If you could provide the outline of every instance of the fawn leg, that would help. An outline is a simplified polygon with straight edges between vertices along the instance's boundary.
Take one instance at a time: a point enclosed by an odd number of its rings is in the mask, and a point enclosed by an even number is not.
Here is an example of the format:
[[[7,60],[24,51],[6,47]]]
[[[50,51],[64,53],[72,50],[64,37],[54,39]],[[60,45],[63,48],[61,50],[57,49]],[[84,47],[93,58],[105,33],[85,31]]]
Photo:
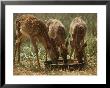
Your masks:
[[[36,44],[36,41],[34,40],[32,40],[32,43],[37,57],[38,68],[42,68],[40,66],[40,64],[38,56],[38,48]]]
[[[13,62],[15,63],[16,55],[18,48],[18,39],[15,38],[15,42],[14,51],[14,58]],[[17,34],[16,37],[18,37]]]
[[[71,50],[70,55],[70,61],[73,54],[74,48],[74,47],[73,43],[74,45],[73,41],[70,41]]]
[[[18,61],[19,64],[20,60],[20,48],[22,35],[20,32],[21,31],[16,30],[16,38],[15,45],[14,58],[14,64],[15,62],[16,53],[17,53]],[[18,50],[18,54],[17,52]]]
[[[14,58],[14,62],[15,64],[16,54],[17,53],[18,61],[19,63],[20,61],[20,47],[19,49],[20,44],[18,43],[15,44],[15,45]],[[18,54],[17,52],[18,51]]]
[[[74,49],[72,48],[71,47],[70,58],[71,61],[71,58],[73,54]]]
[[[20,61],[20,47],[21,43],[20,41],[17,45],[18,53],[18,64]]]
[[[14,53],[14,58],[13,62],[15,63],[15,58],[16,60],[15,56],[16,58],[17,47],[17,43],[15,41]]]
[[[46,53],[46,62],[47,60],[47,51]]]
[[[46,56],[45,54],[46,58],[46,62],[47,60],[47,49],[45,50]]]
[[[18,59],[18,64],[20,61],[20,50],[21,40],[22,39],[18,38],[15,43],[15,47],[14,56],[14,64],[15,62],[16,53],[17,53]],[[18,50],[18,54],[17,52]]]
[[[83,63],[86,64],[87,62],[85,50],[85,46],[82,51],[83,55]],[[82,44],[83,45],[87,43],[84,43],[84,39],[83,37]]]

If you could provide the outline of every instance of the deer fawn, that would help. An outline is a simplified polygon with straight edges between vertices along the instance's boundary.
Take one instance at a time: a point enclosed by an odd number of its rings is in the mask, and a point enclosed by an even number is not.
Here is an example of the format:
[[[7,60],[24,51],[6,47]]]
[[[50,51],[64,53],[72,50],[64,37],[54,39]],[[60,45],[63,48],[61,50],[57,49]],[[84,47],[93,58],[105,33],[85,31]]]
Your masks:
[[[79,63],[83,63],[84,53],[84,49],[87,45],[88,44],[84,43],[84,39],[86,32],[87,26],[85,22],[86,21],[82,21],[84,20],[80,17],[76,17],[75,20],[74,18],[70,25],[70,31],[69,29],[70,39],[71,51],[70,58],[70,60],[74,50],[74,60],[76,58],[77,59]]]
[[[16,51],[18,51],[18,62],[20,62],[20,48],[21,40],[23,37],[24,36],[25,36],[31,40],[31,44],[32,43],[35,50],[35,51],[37,58],[38,67],[40,68],[40,63],[38,57],[38,50],[37,45],[39,42],[43,45],[45,49],[47,54],[49,55],[52,60],[53,63],[57,63],[57,59],[59,58],[59,52],[58,52],[54,42],[50,37],[49,39],[47,28],[45,24],[40,20],[36,17],[32,15],[28,14],[27,15],[23,15],[16,19],[16,37],[15,50],[15,54],[14,54],[16,57]],[[15,58],[14,56],[14,60],[15,62]],[[47,61],[47,58],[46,59]]]
[[[58,50],[60,54],[63,58],[65,64],[67,64],[67,54],[68,54],[65,38],[66,40],[65,28],[63,24],[61,23],[62,22],[56,19],[49,19],[46,24],[46,25],[48,29],[48,33],[49,37],[53,39],[54,40]]]

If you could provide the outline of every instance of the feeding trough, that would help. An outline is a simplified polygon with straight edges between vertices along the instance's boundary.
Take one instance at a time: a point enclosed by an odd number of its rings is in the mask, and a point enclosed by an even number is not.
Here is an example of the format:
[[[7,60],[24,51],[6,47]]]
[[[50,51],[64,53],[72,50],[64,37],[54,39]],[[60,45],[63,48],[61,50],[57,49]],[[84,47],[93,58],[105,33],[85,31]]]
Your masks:
[[[64,62],[63,58],[59,58],[58,61],[58,63],[57,64],[53,64],[51,60],[48,60],[44,62],[45,68],[49,70],[61,70],[59,69],[66,70],[71,70],[69,71],[76,70],[80,70],[84,67],[85,63],[84,62],[82,63],[78,63],[78,61],[72,59],[68,59],[67,58],[68,62],[67,64],[64,64]]]

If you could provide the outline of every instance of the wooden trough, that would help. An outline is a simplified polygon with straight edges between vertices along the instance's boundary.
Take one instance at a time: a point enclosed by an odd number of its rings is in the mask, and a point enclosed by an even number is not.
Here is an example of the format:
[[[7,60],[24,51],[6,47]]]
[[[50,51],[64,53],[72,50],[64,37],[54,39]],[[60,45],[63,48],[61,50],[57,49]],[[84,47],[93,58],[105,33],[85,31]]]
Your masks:
[[[45,68],[49,70],[62,70],[60,69],[65,70],[70,70],[71,71],[76,70],[80,70],[84,67],[85,63],[83,62],[84,63],[79,63],[74,60],[72,60],[68,59],[68,63],[66,64],[63,63],[63,59],[59,59],[57,64],[53,64],[52,61],[49,60],[44,62]]]

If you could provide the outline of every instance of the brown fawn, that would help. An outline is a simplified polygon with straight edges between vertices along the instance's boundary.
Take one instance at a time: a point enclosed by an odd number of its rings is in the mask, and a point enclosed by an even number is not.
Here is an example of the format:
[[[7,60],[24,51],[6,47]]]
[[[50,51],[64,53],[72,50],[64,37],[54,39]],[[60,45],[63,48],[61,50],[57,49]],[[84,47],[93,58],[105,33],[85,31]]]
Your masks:
[[[25,36],[30,39],[33,46],[34,47],[37,58],[38,67],[40,68],[40,64],[38,56],[38,49],[37,45],[39,42],[43,45],[45,49],[47,54],[46,55],[48,54],[51,59],[53,63],[57,63],[57,61],[59,57],[59,53],[57,49],[53,40],[54,39],[49,38],[47,28],[45,24],[40,20],[36,17],[32,15],[28,14],[24,15],[23,15],[16,19],[16,38],[15,49],[14,60],[15,62],[16,51],[18,51],[18,62],[20,62],[20,49],[21,41],[23,37],[24,36]],[[46,59],[47,61],[47,58]]]
[[[68,52],[65,39],[66,39],[65,27],[64,26],[61,21],[60,21],[56,19],[49,19],[46,23],[46,25],[48,29],[48,33],[49,37],[53,39],[54,40],[60,55],[63,59],[65,65],[66,63],[67,65],[67,56]]]
[[[87,26],[84,20],[80,17],[76,17],[75,20],[74,18],[70,25],[70,31],[69,29],[70,39],[71,51],[70,56],[70,60],[74,51],[74,59],[77,59],[78,61],[78,63],[83,63],[84,54],[84,52],[85,54],[84,49],[87,45],[88,44],[84,43],[84,38],[86,34]]]

